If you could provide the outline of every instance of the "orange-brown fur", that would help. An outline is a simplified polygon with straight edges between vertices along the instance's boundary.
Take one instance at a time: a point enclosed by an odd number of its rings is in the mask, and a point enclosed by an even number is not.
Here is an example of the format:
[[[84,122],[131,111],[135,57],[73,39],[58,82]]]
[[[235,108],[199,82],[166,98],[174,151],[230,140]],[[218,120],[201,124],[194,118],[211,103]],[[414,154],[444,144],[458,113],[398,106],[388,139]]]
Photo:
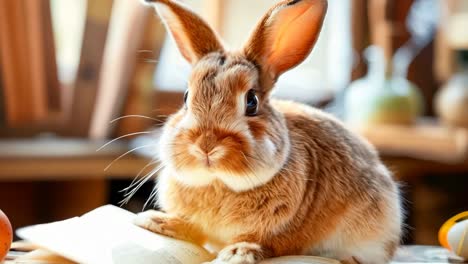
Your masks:
[[[295,104],[281,102],[279,108],[285,115],[290,134],[292,148],[287,166],[270,182],[251,191],[240,193],[233,192],[219,182],[206,187],[191,188],[172,179],[166,192],[168,204],[164,204],[164,209],[169,212],[177,212],[190,222],[190,217],[202,214],[207,226],[221,226],[236,223],[255,229],[232,241],[224,241],[223,246],[234,242],[247,241],[258,242],[271,250],[273,256],[300,254],[304,254],[315,241],[319,241],[335,230],[336,224],[348,212],[349,208],[358,209],[362,214],[361,219],[356,219],[354,225],[356,230],[362,229],[360,236],[379,236],[378,231],[381,227],[379,221],[386,214],[377,210],[380,206],[385,208],[385,204],[378,205],[383,187],[394,187],[389,191],[396,192],[394,184],[389,179],[377,177],[375,178],[364,176],[373,174],[372,164],[379,163],[377,155],[368,144],[348,132],[337,122],[319,112],[317,117],[313,118],[296,110],[290,111]],[[315,136],[309,143],[303,140],[310,134]],[[364,222],[373,223],[365,229],[360,225]],[[205,241],[217,241],[216,237],[207,237]],[[359,168],[363,165],[358,163],[368,163],[370,167]],[[393,254],[395,247],[390,247],[389,256]],[[332,137],[328,136],[330,132],[340,133]],[[210,208],[205,211],[200,208]],[[306,233],[305,230],[314,230]],[[304,196],[295,195],[299,193]]]
[[[328,114],[301,104],[270,99],[270,92],[278,76],[284,71],[298,64],[307,56],[316,41],[326,7],[326,1],[322,0],[286,1],[278,3],[263,18],[244,49],[238,53],[225,51],[214,33],[203,26],[200,35],[186,32],[197,28],[178,27],[170,28],[183,38],[175,37],[179,47],[189,44],[190,49],[181,51],[194,66],[189,82],[189,94],[186,106],[171,117],[165,125],[161,145],[163,169],[158,182],[159,202],[165,213],[146,211],[140,225],[152,231],[202,244],[208,243],[219,252],[218,259],[225,263],[256,263],[265,257],[299,254],[313,254],[334,257],[349,263],[385,263],[391,258],[399,242],[401,219],[398,189],[389,172],[381,163],[375,150],[367,141],[347,130],[343,124]],[[294,44],[300,47],[289,57],[287,49],[279,49],[279,56],[287,58],[286,63],[271,58],[267,40],[276,37],[268,25],[285,10],[293,14],[297,3],[301,5],[297,16],[308,15],[316,30],[302,42]],[[168,0],[154,1],[181,12],[171,19],[183,19],[177,25],[196,25],[202,22],[186,9],[177,7],[178,3]],[[249,89],[255,90],[259,100],[258,113],[254,116],[245,116],[240,104]],[[272,176],[267,175],[274,166],[279,166]],[[216,158],[211,158],[211,151],[217,151]],[[309,8],[319,8],[319,11],[309,12]],[[280,28],[282,34],[288,32]],[[163,13],[163,17],[171,14]],[[289,43],[279,45],[294,45]]]

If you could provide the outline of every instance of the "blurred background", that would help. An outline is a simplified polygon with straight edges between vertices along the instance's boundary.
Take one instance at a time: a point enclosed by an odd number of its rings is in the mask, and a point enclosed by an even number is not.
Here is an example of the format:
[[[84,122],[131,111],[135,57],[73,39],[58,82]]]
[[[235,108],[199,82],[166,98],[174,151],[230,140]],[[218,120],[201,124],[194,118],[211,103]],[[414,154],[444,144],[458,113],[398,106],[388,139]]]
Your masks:
[[[1,0],[0,5],[0,208],[9,216],[14,228],[77,216],[106,203],[119,204],[135,212],[143,210],[145,203],[152,198],[153,178],[151,172],[157,163],[156,159],[158,129],[167,117],[181,106],[190,67],[182,58],[151,8],[145,7],[135,0]],[[468,34],[468,0],[329,0],[329,9],[323,30],[315,49],[306,61],[280,78],[275,93],[276,97],[298,100],[333,113],[376,146],[385,162],[401,184],[407,216],[406,243],[437,244],[437,232],[442,223],[451,216],[468,208]],[[257,21],[277,0],[187,0],[185,2],[205,18],[220,34],[232,48],[240,47]]]

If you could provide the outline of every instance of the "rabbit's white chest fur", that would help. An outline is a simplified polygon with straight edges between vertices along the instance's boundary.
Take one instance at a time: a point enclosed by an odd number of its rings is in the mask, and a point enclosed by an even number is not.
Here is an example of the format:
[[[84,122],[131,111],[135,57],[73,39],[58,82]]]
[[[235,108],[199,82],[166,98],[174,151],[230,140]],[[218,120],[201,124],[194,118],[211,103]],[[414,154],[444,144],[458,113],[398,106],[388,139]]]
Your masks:
[[[252,221],[251,213],[243,212],[243,206],[236,203],[232,203],[233,200],[228,198],[226,193],[213,191],[209,192],[205,191],[198,192],[191,189],[182,190],[175,179],[169,175],[163,173],[159,178],[158,182],[159,204],[166,211],[183,217],[193,224],[199,227],[208,238],[210,244],[216,249],[224,247],[234,238],[245,233],[255,226],[248,223]],[[240,215],[246,215],[250,214],[250,217],[240,217]]]
[[[244,233],[246,229],[246,225],[240,225],[236,223],[225,223],[223,220],[216,217],[214,215],[208,214],[204,212],[200,212],[199,214],[192,215],[190,219],[193,222],[199,224],[199,225],[208,238],[208,244],[214,249],[218,251],[229,244],[229,242],[238,236]]]

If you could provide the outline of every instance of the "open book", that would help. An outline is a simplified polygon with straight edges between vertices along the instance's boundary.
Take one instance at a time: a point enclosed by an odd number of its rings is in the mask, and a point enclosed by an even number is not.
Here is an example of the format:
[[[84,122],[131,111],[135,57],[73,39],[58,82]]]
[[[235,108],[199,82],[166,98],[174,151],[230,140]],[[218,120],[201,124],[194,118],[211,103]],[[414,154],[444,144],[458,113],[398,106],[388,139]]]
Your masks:
[[[17,230],[17,235],[22,238],[39,246],[44,249],[73,262],[96,264],[124,264],[128,263],[141,264],[198,264],[214,260],[215,256],[204,248],[184,241],[177,240],[156,234],[133,225],[132,221],[136,215],[121,208],[110,205],[106,205],[98,208],[82,216],[52,223],[25,227]],[[338,264],[338,261],[326,258],[307,256],[290,256],[265,260],[261,263],[270,264],[292,263],[297,264]]]

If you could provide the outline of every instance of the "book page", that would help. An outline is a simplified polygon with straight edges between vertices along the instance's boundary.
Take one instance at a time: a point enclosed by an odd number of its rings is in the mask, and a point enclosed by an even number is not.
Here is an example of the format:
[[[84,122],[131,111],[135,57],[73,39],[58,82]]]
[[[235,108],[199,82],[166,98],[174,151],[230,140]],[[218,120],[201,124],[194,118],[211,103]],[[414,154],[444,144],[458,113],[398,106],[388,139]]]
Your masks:
[[[262,261],[261,264],[340,264],[340,262],[339,261],[327,258],[311,256],[284,256],[286,257],[281,257],[269,259]]]
[[[48,250],[80,263],[101,264],[118,264],[122,263],[149,264],[159,263],[164,264],[198,264],[214,259],[212,255],[203,248],[187,242],[177,240],[156,234],[133,225],[134,214],[123,209],[111,205],[107,205],[96,209],[82,216],[62,221],[46,224],[27,227],[17,230],[17,235]]]

